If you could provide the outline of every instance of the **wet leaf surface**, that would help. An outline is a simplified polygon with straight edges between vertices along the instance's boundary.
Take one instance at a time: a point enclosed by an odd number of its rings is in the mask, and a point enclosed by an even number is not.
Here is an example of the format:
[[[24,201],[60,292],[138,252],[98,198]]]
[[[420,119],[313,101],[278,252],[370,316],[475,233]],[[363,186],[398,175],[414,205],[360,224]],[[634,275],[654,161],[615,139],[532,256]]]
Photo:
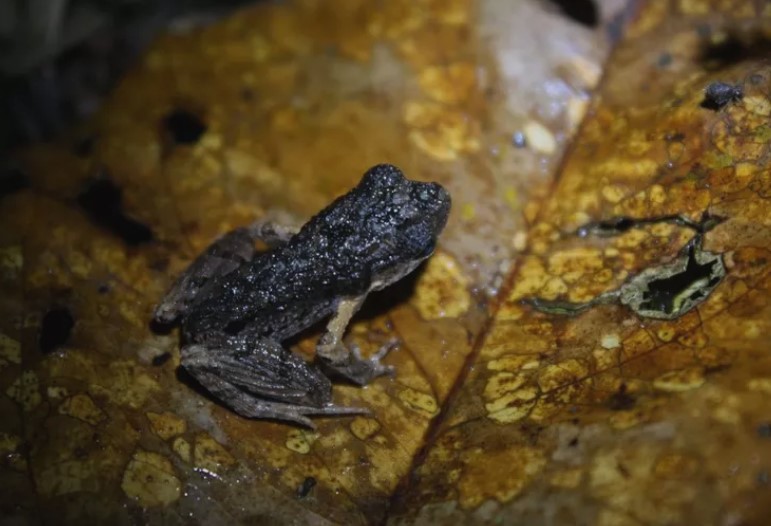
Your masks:
[[[64,140],[19,153],[20,182],[0,197],[0,381],[2,514],[27,522],[300,523],[316,524],[504,522],[536,524],[760,523],[770,512],[766,496],[771,457],[767,409],[771,386],[769,286],[769,189],[771,68],[761,59],[771,34],[771,12],[763,2],[653,2],[640,9],[606,66],[610,30],[623,28],[622,2],[601,2],[597,29],[571,20],[545,3],[457,2],[303,2],[258,6],[215,25],[163,37],[118,88],[99,116]],[[435,256],[416,275],[371,298],[349,332],[366,354],[395,335],[403,344],[386,359],[398,373],[362,388],[336,385],[335,402],[371,408],[373,417],[316,420],[318,431],[240,418],[205,394],[179,370],[178,335],[154,333],[148,325],[153,307],[174,278],[216,235],[266,215],[302,221],[354,185],[370,164],[395,162],[413,179],[440,181],[453,194],[454,210]],[[641,274],[671,312],[688,298],[699,300],[672,319],[655,319],[623,302],[597,302],[573,316],[535,310],[526,299],[583,303],[635,282]],[[648,218],[680,216],[697,223],[705,212],[725,220],[698,234],[688,224]],[[583,226],[625,217],[610,235],[576,235]],[[308,331],[293,347],[310,358],[319,331]],[[718,255],[726,273],[713,283],[712,262],[697,253]],[[715,81],[741,87],[741,94],[703,91]],[[675,269],[681,257],[677,283],[659,269]],[[697,234],[704,252],[688,249]]]

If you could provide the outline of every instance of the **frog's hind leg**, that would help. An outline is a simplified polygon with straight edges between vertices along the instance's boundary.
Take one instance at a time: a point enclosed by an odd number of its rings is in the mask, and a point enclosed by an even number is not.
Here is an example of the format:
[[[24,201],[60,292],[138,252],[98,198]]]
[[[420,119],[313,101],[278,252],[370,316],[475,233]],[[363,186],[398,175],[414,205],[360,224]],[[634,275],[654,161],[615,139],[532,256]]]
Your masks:
[[[170,324],[187,313],[188,309],[200,291],[211,279],[226,275],[253,258],[255,251],[253,235],[245,228],[240,228],[229,232],[212,243],[202,254],[197,257],[179,277],[163,299],[157,306],[154,312],[153,318],[156,322]]]
[[[237,413],[246,418],[259,419],[269,419],[290,422],[315,430],[316,426],[308,416],[334,416],[365,415],[370,413],[364,408],[340,406],[332,404],[321,407],[299,406],[261,399],[241,390],[235,385],[224,381],[213,373],[191,370],[191,375],[216,397]]]
[[[382,346],[372,357],[366,359],[361,356],[358,347],[354,345],[346,346],[343,340],[344,332],[354,314],[358,311],[367,295],[357,297],[341,299],[337,306],[337,310],[328,323],[326,332],[319,340],[317,347],[317,356],[322,366],[350,381],[360,385],[366,385],[373,379],[379,376],[387,374],[393,374],[393,367],[381,364],[380,360],[397,345],[397,341],[391,341]]]
[[[192,344],[183,347],[181,353],[183,366],[197,381],[217,398],[241,415],[250,418],[283,420],[314,428],[309,416],[313,415],[340,416],[370,413],[364,408],[338,406],[331,403],[331,383],[318,369],[273,341],[239,336],[231,337],[227,336],[205,344]]]
[[[226,275],[251,260],[256,255],[255,242],[261,241],[271,248],[279,246],[289,240],[297,232],[297,228],[279,225],[269,221],[260,221],[243,228],[237,228],[225,234],[212,243],[202,254],[198,256],[180,276],[163,299],[155,309],[153,317],[155,321],[164,324],[169,324],[186,314],[189,307],[202,289],[212,279]]]

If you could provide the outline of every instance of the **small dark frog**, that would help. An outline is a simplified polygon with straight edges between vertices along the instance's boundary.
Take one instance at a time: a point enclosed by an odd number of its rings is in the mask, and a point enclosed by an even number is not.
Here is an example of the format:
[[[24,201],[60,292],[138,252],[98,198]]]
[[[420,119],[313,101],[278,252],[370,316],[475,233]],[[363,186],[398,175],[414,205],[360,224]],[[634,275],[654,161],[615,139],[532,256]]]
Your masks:
[[[701,104],[702,107],[716,111],[731,103],[740,101],[744,95],[744,91],[741,85],[716,81],[709,84],[704,91],[704,99]]]
[[[262,222],[229,232],[215,242],[189,266],[154,311],[155,322],[166,324],[180,322],[182,329],[181,365],[216,397],[244,417],[286,420],[313,428],[308,415],[346,415],[367,413],[363,408],[333,405],[329,376],[339,376],[362,386],[391,370],[379,361],[393,345],[386,345],[370,359],[363,359],[355,346],[347,347],[342,340],[346,327],[369,293],[383,288],[403,278],[433,253],[437,237],[445,226],[451,205],[450,196],[440,184],[409,181],[397,167],[383,164],[371,168],[356,187],[321,211],[299,230]],[[281,343],[328,316],[327,332],[317,342],[316,363],[311,364],[282,347]],[[264,252],[254,250],[258,239],[270,248]]]

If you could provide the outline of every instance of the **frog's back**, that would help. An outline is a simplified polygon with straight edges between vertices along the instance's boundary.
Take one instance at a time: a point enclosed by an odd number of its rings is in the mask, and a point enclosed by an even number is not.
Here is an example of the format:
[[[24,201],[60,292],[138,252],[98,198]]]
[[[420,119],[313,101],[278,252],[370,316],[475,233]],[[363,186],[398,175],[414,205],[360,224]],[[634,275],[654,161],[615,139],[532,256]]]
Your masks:
[[[212,331],[235,333],[247,331],[278,340],[288,338],[328,316],[333,312],[337,299],[343,296],[354,296],[366,292],[366,269],[345,265],[338,256],[330,251],[326,243],[315,244],[301,237],[270,252],[259,255],[250,263],[217,280],[198,298],[184,322],[185,332],[192,339],[199,340]]]
[[[279,340],[292,336],[332,313],[339,298],[363,298],[371,290],[386,286],[413,269],[433,252],[436,237],[446,222],[450,206],[449,194],[437,184],[408,181],[395,166],[379,165],[369,170],[355,188],[335,200],[313,218],[287,243],[254,259],[249,263],[206,286],[206,293],[197,299],[184,323],[186,336],[193,339],[205,338],[210,331],[242,332],[246,330]]]

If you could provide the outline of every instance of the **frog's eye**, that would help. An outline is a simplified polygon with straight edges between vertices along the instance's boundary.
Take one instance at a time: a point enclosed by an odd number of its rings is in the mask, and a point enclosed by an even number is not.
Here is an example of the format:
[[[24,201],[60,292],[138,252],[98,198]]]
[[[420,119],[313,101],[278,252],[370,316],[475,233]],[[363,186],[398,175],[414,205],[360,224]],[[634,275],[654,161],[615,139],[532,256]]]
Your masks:
[[[404,181],[404,174],[396,167],[389,164],[379,164],[369,169],[363,178],[362,182],[367,185],[386,187],[394,187]]]
[[[421,201],[425,203],[430,203],[436,200],[438,196],[439,192],[438,184],[433,183],[424,183],[419,186],[416,193],[416,197]]]
[[[418,256],[420,258],[426,258],[432,255],[435,249],[436,243],[433,239],[422,246],[420,252]]]

